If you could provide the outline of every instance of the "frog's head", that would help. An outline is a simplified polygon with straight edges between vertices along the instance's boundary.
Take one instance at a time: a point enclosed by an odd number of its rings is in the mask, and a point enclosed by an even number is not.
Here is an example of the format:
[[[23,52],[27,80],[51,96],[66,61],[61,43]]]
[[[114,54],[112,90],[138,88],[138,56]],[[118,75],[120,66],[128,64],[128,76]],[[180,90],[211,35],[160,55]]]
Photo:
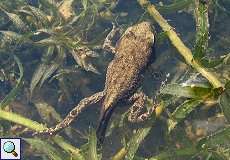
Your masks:
[[[125,33],[132,33],[136,38],[146,40],[150,42],[150,43],[154,43],[154,28],[152,27],[150,22],[145,21],[143,22],[142,22],[133,26],[129,27],[126,31]]]

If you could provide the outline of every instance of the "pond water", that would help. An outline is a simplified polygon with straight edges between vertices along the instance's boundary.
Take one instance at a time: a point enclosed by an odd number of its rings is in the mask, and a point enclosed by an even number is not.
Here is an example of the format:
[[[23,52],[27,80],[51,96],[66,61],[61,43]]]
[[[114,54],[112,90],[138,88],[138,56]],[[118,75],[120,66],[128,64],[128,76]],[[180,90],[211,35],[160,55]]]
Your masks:
[[[229,104],[223,94],[230,95],[223,87],[230,79],[230,72],[229,68],[230,62],[230,30],[230,2],[226,0],[200,1],[202,0],[176,0],[172,1],[166,0],[153,0],[147,1],[154,5],[167,22],[171,25],[172,29],[181,40],[189,49],[202,69],[189,63],[178,48],[184,48],[180,43],[174,44],[171,37],[173,33],[164,31],[158,20],[140,5],[146,0],[80,0],[22,0],[14,1],[0,0],[0,101],[0,137],[22,137],[22,159],[34,160],[83,159],[101,159],[106,160],[111,159],[115,160],[124,159],[155,159],[159,160],[170,159],[219,159],[230,156],[229,148],[230,144],[229,136],[225,137],[229,132],[228,117],[229,109],[224,109]],[[104,89],[107,67],[114,57],[112,53],[102,49],[103,42],[112,29],[114,24],[120,31],[122,35],[128,27],[142,22],[143,21],[150,22],[155,31],[155,54],[154,61],[142,75],[143,80],[138,91],[143,91],[148,97],[146,107],[152,107],[154,102],[159,104],[157,110],[149,120],[141,123],[132,123],[128,121],[128,112],[131,105],[121,101],[114,110],[108,127],[103,145],[96,145],[95,131],[99,123],[103,99],[96,104],[92,104],[80,113],[71,126],[63,130],[58,134],[64,139],[31,136],[34,130],[43,130],[44,126],[36,126],[36,122],[44,124],[49,127],[55,126],[59,122],[84,98]],[[218,131],[220,132],[223,128],[227,131],[218,140],[210,138],[204,142],[211,150],[200,149],[201,139]],[[212,79],[201,71],[203,68],[209,72],[214,78]],[[119,39],[117,34],[112,40],[114,46]],[[8,113],[17,113],[9,118],[4,117]],[[217,83],[223,85],[215,87]],[[21,116],[27,119],[20,119]]]

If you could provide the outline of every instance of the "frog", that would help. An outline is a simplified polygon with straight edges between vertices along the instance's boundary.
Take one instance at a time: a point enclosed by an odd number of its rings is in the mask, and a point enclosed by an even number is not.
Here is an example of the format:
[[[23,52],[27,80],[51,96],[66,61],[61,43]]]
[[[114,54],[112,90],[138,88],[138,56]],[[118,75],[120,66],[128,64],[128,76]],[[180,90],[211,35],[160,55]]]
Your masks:
[[[63,129],[69,126],[76,118],[87,106],[95,104],[102,101],[101,114],[98,127],[96,133],[99,144],[103,144],[107,127],[112,115],[112,114],[120,102],[127,102],[131,104],[130,115],[128,118],[129,121],[135,123],[142,122],[146,120],[151,116],[155,109],[155,105],[145,113],[142,113],[142,111],[145,106],[145,102],[147,97],[144,92],[139,89],[141,86],[143,79],[143,75],[149,66],[154,62],[155,58],[155,32],[154,28],[149,21],[143,21],[127,28],[127,29],[122,35],[117,42],[115,46],[110,45],[112,44],[111,38],[116,34],[114,33],[120,31],[114,26],[112,30],[107,36],[103,45],[104,49],[113,53],[114,57],[107,67],[106,78],[104,88],[103,90],[81,100],[69,113],[63,120],[55,126],[44,130],[36,132],[34,135],[49,135],[51,136],[56,134]]]

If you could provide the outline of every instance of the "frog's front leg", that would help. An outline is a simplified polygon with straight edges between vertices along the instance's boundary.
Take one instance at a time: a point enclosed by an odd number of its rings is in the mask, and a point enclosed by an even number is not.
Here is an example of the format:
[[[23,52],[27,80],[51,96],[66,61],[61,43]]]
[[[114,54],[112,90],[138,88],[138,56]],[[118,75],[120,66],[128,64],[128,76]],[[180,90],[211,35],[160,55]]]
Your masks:
[[[149,119],[154,111],[155,111],[155,105],[150,109],[147,111],[147,108],[145,106],[145,101],[147,100],[147,96],[142,92],[137,92],[139,93],[136,93],[131,97],[129,99],[130,102],[133,102],[133,104],[130,109],[130,113],[128,117],[128,119],[130,122],[137,123],[145,121]]]
[[[113,53],[114,54],[116,53],[115,46],[116,45],[113,45],[114,38],[117,36],[120,36],[121,35],[121,31],[119,27],[118,28],[116,24],[112,22],[113,27],[109,34],[107,35],[105,39],[102,47],[103,49]]]

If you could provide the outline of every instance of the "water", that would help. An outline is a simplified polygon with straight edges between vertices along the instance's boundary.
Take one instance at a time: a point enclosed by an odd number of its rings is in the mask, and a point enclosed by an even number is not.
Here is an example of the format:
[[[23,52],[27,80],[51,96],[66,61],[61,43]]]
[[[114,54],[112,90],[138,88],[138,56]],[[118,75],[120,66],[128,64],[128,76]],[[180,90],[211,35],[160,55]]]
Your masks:
[[[183,83],[197,72],[184,63],[184,59],[179,55],[159,26],[150,15],[141,8],[136,0],[119,1],[116,5],[116,0],[99,1],[95,0],[91,1],[86,0],[78,1],[73,1],[72,6],[66,2],[46,0],[26,1],[21,0],[16,2],[1,0],[0,5],[0,29],[1,33],[0,48],[0,95],[1,101],[19,82],[21,87],[16,90],[16,98],[3,109],[12,111],[37,122],[53,126],[68,114],[68,113],[80,100],[97,92],[103,90],[107,65],[112,59],[113,55],[98,48],[103,42],[106,36],[112,28],[111,22],[116,23],[123,31],[128,27],[144,20],[150,21],[157,32],[156,49],[156,59],[144,76],[144,81],[141,88],[152,101],[159,91],[162,81],[166,80],[166,75],[170,72],[170,77],[166,84],[177,83]],[[144,126],[152,126],[152,128],[140,145],[135,157],[152,157],[159,154],[167,154],[187,147],[190,154],[176,155],[176,159],[183,159],[198,154],[205,156],[189,148],[203,136],[208,136],[202,132],[201,137],[196,135],[196,128],[192,131],[188,129],[192,126],[201,126],[208,121],[208,117],[216,117],[221,112],[219,107],[213,107],[204,109],[207,105],[202,105],[187,116],[185,121],[179,123],[177,127],[168,136],[167,121],[174,109],[184,102],[185,98],[172,97],[165,95],[156,98],[170,101],[169,106],[158,120],[140,124],[131,124],[125,119],[123,124],[121,118],[128,109],[129,105],[123,104],[117,108],[113,114],[112,121],[103,148],[97,153],[103,153],[103,159],[109,159],[119,151],[130,139],[138,129]],[[229,11],[230,3],[226,0],[217,0],[210,6],[209,17],[209,46],[207,50],[207,58],[213,57],[217,58],[221,55],[229,54],[229,38],[230,16]],[[179,1],[160,1],[152,0],[151,3],[158,6],[175,4],[176,8],[158,7],[164,17],[175,30],[185,45],[191,49],[194,47],[196,28],[193,3],[178,7]],[[82,150],[84,155],[89,159],[91,150],[85,146],[90,128],[96,129],[99,119],[101,102],[88,108],[72,123],[71,127],[59,134],[64,137],[64,141]],[[47,140],[39,146],[39,142],[23,141],[23,159],[56,159],[63,148],[52,144]],[[21,125],[0,120],[0,137],[31,137]],[[229,57],[224,64],[210,70],[218,74],[218,79],[224,83],[230,79],[229,62]],[[97,55],[78,53],[74,60],[73,50],[83,46],[96,51]],[[18,81],[20,74],[18,65],[12,55],[18,56],[23,68],[23,75],[22,82]],[[42,148],[47,141],[50,145],[47,150],[53,150],[54,158]],[[20,35],[6,35],[6,31],[11,31]],[[65,151],[66,159],[70,159],[70,155]],[[220,124],[221,128],[226,127],[225,122]],[[62,9],[58,10],[56,5],[62,5]],[[28,28],[22,27],[22,22]],[[209,131],[208,125],[204,127]],[[24,6],[29,4],[33,7]],[[15,15],[19,16],[19,21]],[[96,69],[99,73],[94,73]],[[213,106],[218,106],[215,102]]]

